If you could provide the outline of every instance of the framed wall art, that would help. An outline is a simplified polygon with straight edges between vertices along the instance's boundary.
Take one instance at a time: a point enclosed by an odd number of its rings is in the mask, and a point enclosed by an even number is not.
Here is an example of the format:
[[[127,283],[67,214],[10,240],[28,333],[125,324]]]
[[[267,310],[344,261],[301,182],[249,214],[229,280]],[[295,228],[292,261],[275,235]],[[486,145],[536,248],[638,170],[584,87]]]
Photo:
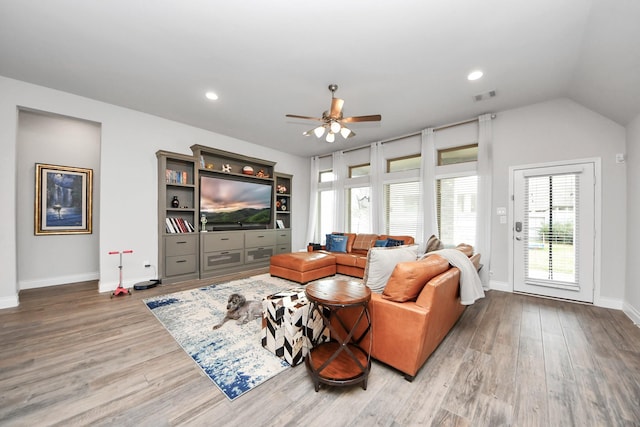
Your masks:
[[[35,235],[92,234],[92,198],[93,170],[89,169],[36,163],[35,190]]]

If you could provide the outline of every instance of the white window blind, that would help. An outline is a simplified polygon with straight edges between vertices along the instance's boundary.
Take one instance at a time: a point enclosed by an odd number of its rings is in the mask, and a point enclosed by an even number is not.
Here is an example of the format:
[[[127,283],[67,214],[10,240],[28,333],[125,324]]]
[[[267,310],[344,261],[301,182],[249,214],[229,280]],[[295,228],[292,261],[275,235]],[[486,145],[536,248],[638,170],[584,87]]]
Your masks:
[[[523,226],[523,235],[525,247],[525,279],[561,282],[578,285],[578,244],[575,240],[578,235],[578,191],[580,174],[563,174],[559,175],[533,176],[525,178],[525,192],[528,196],[525,201],[525,214]]]
[[[391,235],[407,235],[416,238],[420,215],[419,210],[420,184],[417,180],[412,182],[390,183],[384,185],[385,207],[385,233]]]
[[[446,246],[454,246],[461,243],[475,245],[476,241],[477,189],[477,175],[438,179],[436,183],[437,199],[437,215],[439,238]]]

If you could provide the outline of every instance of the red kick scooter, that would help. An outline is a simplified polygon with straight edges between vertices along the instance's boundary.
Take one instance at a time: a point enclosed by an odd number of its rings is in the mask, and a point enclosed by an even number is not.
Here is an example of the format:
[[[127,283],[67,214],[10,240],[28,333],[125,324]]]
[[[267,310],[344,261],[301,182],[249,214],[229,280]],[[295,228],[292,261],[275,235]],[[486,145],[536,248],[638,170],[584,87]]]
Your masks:
[[[117,287],[111,295],[111,299],[115,296],[124,295],[131,295],[130,289],[124,288],[122,285],[122,275],[123,275],[122,271],[123,267],[122,262],[122,254],[128,254],[133,253],[133,250],[125,250],[123,251],[111,251],[107,253],[110,255],[115,254],[119,254],[120,257],[119,262],[119,282]]]

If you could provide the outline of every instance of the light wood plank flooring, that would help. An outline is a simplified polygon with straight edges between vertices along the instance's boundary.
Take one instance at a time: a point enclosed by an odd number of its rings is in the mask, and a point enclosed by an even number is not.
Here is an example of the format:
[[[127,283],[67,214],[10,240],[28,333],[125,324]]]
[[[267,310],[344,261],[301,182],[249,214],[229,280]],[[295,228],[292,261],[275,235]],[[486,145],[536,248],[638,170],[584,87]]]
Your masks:
[[[108,294],[98,294],[96,282],[22,291],[18,308],[0,310],[0,425],[19,426],[77,425],[156,426],[174,425],[215,426],[298,426],[417,425],[456,426],[640,426],[640,330],[620,311],[493,291],[469,308],[411,384],[390,367],[374,362],[366,392],[359,386],[344,388],[323,387],[317,394],[303,364],[287,371],[230,403],[184,352],[142,303],[141,299],[197,286],[211,281],[162,286],[111,300]],[[233,275],[216,281],[238,278]]]

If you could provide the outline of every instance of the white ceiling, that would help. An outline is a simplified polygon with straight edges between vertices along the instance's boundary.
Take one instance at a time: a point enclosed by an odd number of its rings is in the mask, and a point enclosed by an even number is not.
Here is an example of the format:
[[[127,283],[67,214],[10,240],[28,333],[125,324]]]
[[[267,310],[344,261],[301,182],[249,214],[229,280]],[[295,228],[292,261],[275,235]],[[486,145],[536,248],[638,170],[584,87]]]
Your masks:
[[[348,0],[301,1],[297,0],[246,1],[181,0],[0,0],[0,75],[53,88],[145,112],[298,155],[322,154],[410,133],[432,126],[463,120],[485,112],[496,112],[558,97],[569,97],[624,126],[640,112],[640,1],[634,0],[418,0],[414,1]],[[344,116],[382,114],[382,122],[350,125],[358,136],[345,141],[339,136],[333,145],[301,134],[315,123],[284,118],[287,113],[319,117],[331,105],[327,87],[331,82],[340,85],[336,96],[345,99]],[[486,74],[480,81],[468,82],[465,75],[479,67]],[[474,103],[473,95],[496,89],[497,97]],[[203,96],[208,89],[217,92],[221,98],[213,103]]]

